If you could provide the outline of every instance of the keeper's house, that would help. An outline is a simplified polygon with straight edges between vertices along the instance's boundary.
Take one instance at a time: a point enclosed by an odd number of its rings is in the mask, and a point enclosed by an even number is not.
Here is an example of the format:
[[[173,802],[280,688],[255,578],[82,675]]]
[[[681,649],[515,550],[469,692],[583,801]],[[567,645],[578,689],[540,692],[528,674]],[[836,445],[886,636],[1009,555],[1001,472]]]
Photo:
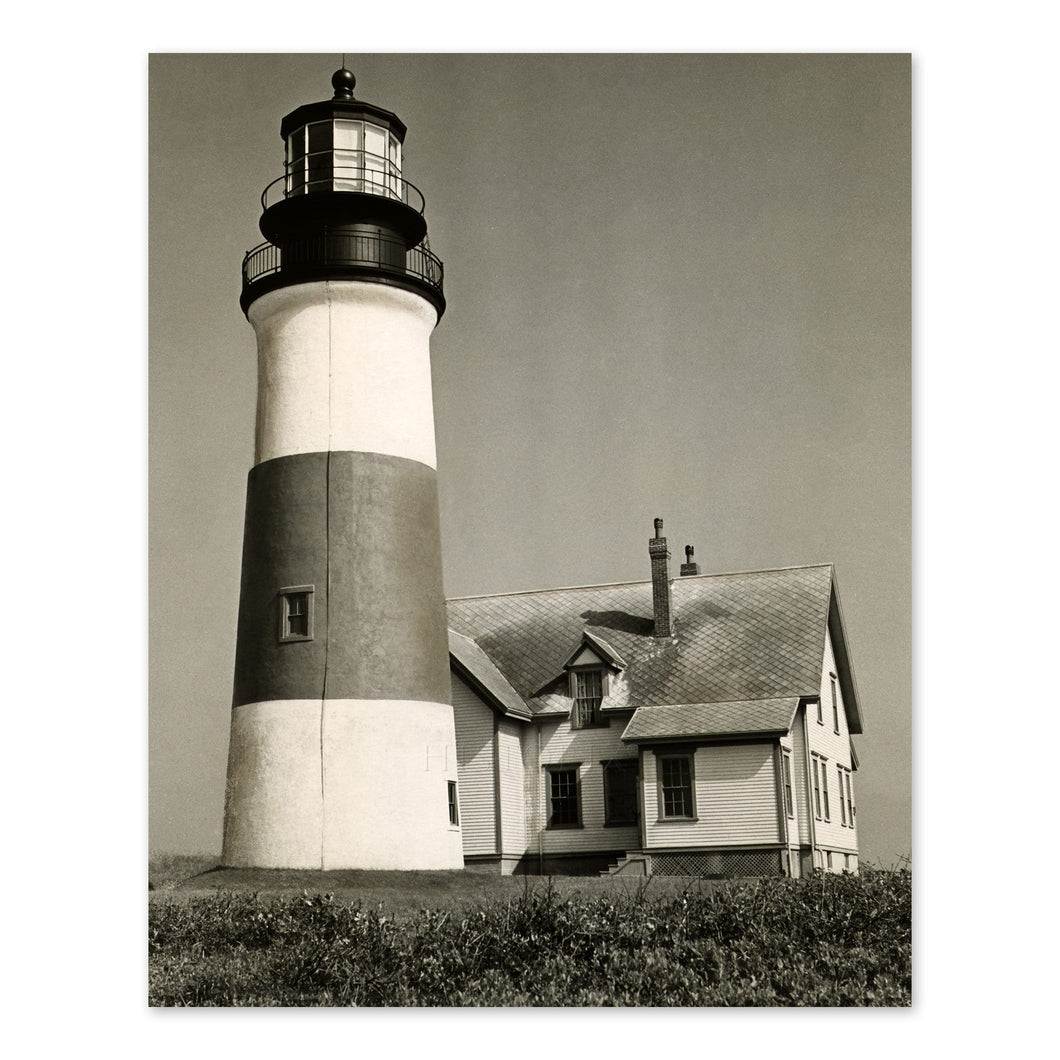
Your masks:
[[[611,872],[736,876],[857,870],[859,849],[852,775],[858,764],[850,736],[862,733],[862,719],[831,565],[701,576],[688,547],[680,578],[671,581],[662,521],[650,543],[651,581],[458,599],[447,602],[458,768],[458,806],[465,865],[489,871],[543,873]]]

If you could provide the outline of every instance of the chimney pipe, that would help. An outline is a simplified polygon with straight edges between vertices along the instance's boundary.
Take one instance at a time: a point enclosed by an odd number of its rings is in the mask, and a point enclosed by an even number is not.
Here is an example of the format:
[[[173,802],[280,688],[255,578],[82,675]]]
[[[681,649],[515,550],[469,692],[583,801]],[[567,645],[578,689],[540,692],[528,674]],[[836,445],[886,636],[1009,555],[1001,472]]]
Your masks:
[[[680,575],[683,577],[696,575],[700,575],[700,569],[698,563],[694,562],[693,558],[694,554],[694,547],[690,545],[685,545],[686,562],[680,566]]]
[[[659,638],[670,638],[673,634],[671,589],[669,571],[670,554],[666,538],[662,536],[663,522],[661,518],[654,519],[655,537],[649,541],[649,553],[651,564],[654,626],[654,637]]]

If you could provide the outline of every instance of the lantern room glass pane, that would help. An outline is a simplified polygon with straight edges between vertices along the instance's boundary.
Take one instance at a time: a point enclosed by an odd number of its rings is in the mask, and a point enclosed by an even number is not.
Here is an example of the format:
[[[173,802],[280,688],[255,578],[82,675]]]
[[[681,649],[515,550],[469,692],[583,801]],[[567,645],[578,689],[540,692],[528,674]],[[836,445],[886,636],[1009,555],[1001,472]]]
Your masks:
[[[388,191],[391,197],[401,199],[402,195],[401,174],[401,145],[396,136],[390,132],[388,140]]]
[[[287,194],[295,194],[300,193],[304,190],[305,178],[305,127],[300,127],[290,134],[287,140],[287,175],[286,190]]]
[[[346,119],[336,119],[333,133],[335,150],[357,151],[362,149],[362,122]]]
[[[346,119],[336,119],[334,126],[334,190],[359,191],[363,190],[363,122]]]
[[[333,144],[333,128],[331,122],[315,122],[307,126],[308,138],[308,188],[310,192],[325,190],[330,190],[332,178],[333,166],[332,150]]]
[[[365,172],[365,191],[377,195],[386,195],[385,173],[387,142],[387,131],[381,128],[365,122],[365,154],[364,158]]]

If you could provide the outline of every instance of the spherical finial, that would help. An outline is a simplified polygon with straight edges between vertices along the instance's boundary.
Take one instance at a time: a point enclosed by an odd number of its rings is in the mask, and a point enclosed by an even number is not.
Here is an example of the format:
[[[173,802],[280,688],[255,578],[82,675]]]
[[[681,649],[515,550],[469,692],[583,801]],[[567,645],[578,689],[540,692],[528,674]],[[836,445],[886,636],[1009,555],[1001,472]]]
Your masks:
[[[353,90],[355,86],[355,77],[352,71],[343,67],[336,71],[333,75],[331,81],[333,87],[335,91],[333,99],[353,99]]]

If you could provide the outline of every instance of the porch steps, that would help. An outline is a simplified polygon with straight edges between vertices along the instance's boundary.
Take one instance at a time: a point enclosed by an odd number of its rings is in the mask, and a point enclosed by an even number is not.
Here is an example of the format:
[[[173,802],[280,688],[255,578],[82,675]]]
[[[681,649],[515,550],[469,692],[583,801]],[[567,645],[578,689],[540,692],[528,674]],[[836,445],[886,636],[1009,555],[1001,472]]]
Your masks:
[[[635,851],[626,854],[600,873],[601,877],[608,876],[624,875],[637,876],[647,876],[651,874],[651,866],[650,855]]]

